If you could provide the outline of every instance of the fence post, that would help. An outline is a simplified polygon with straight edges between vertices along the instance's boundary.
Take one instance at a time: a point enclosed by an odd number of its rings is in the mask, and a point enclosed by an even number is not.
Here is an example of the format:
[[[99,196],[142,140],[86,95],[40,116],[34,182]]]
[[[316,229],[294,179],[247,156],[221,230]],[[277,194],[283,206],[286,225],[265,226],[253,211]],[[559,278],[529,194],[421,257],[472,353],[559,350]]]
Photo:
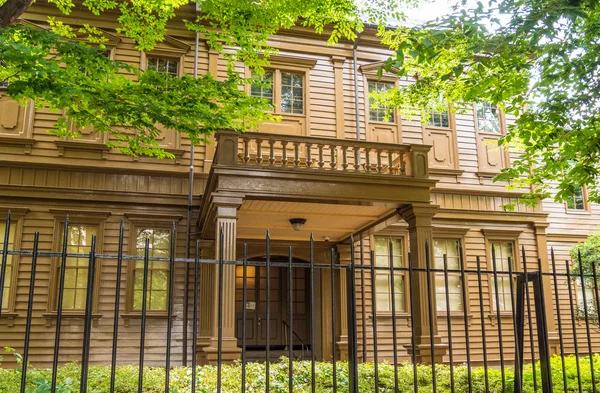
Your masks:
[[[533,278],[532,282],[534,286],[534,293],[538,339],[542,385],[542,393],[552,393],[552,383],[550,363],[550,351],[548,339],[548,329],[546,317],[542,272],[536,272],[532,274]]]
[[[357,330],[356,307],[356,295],[354,282],[355,274],[354,240],[351,238],[351,264],[346,270],[347,307],[348,329],[348,363],[349,393],[358,393],[358,384],[357,341]]]

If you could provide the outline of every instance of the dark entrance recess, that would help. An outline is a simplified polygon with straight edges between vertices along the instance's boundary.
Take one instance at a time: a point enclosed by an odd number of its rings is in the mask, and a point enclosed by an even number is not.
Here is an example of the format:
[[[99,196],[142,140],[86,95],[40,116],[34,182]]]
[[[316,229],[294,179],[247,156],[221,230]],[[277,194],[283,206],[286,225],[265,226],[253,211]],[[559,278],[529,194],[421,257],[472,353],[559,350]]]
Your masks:
[[[310,349],[310,303],[308,281],[308,263],[306,268],[293,268],[292,290],[293,294],[293,339],[288,338],[289,312],[288,308],[289,296],[288,268],[270,266],[270,346],[273,358],[285,354],[279,351],[286,351],[289,344],[293,343],[294,354],[298,357]],[[267,286],[267,272],[265,266],[255,266],[247,265],[246,333],[246,350],[261,352],[266,350]],[[238,346],[242,346],[243,281],[243,266],[236,266],[236,337],[238,337]],[[288,257],[271,256],[271,263],[288,263]],[[249,259],[249,262],[265,262],[265,257]],[[293,264],[304,262],[296,259]]]

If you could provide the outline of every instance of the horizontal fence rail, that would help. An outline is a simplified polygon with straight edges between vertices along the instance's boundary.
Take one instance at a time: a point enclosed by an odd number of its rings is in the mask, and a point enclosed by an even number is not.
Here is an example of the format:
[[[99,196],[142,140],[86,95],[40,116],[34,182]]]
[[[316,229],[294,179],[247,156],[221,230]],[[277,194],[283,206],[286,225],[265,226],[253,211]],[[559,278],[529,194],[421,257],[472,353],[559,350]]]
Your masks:
[[[538,259],[534,270],[523,248],[518,256],[491,246],[491,261],[465,257],[461,243],[457,253],[431,254],[437,248],[425,243],[425,263],[401,252],[391,238],[383,254],[352,238],[348,244],[350,257],[342,258],[338,248],[332,247],[326,256],[316,256],[313,236],[306,242],[309,260],[296,259],[297,247],[287,247],[287,255],[273,253],[270,235],[265,236],[264,256],[249,259],[247,244],[240,250],[241,260],[225,260],[224,231],[219,232],[215,259],[202,258],[199,241],[191,258],[177,258],[175,246],[175,224],[169,229],[169,257],[157,256],[149,238],[137,246],[137,255],[126,255],[124,222],[120,223],[117,254],[99,254],[96,235],[92,236],[87,253],[73,253],[67,248],[70,223],[68,217],[62,230],[60,251],[40,250],[39,233],[35,232],[32,250],[13,250],[9,245],[11,222],[8,214],[0,256],[0,304],[4,305],[5,287],[16,265],[28,279],[26,309],[16,309],[11,318],[25,318],[10,328],[4,319],[0,326],[0,344],[18,351],[17,364],[4,357],[0,372],[19,372],[19,392],[32,391],[45,383],[49,392],[93,391],[124,392],[118,368],[130,362],[135,368],[136,392],[156,391],[157,367],[164,392],[210,390],[221,392],[271,391],[394,392],[572,392],[597,391],[600,338],[600,302],[596,267],[584,272],[580,256],[577,264],[557,262],[552,250],[547,267]],[[149,334],[156,339],[156,315],[151,286],[158,265],[168,278],[166,288],[166,325],[157,332],[163,336],[163,361],[147,357]],[[69,316],[65,301],[71,264],[84,264],[87,284],[80,322],[66,321]],[[192,267],[187,278],[194,303],[181,311],[192,315],[189,326],[174,325],[173,318],[177,304],[177,277],[186,265]],[[133,290],[140,293],[139,326],[123,326],[126,300],[122,293],[134,265],[139,275]],[[43,257],[56,263],[57,301],[49,303],[40,280]],[[131,342],[132,329],[137,329],[138,361],[123,361],[119,341],[124,333]],[[54,316],[44,333],[36,329],[40,301],[55,305]],[[174,353],[184,331],[191,330],[191,365]],[[76,365],[78,390],[67,383],[61,368],[74,359],[74,350],[79,352]],[[102,306],[113,305],[110,315],[103,309],[101,328],[95,324],[98,291],[112,294]],[[207,334],[216,340],[215,351],[200,362],[200,344]],[[31,345],[52,338],[50,358]],[[211,285],[217,295],[210,301],[201,297],[205,285]],[[112,262],[116,273],[106,273],[97,267],[104,261]],[[235,317],[236,342],[225,336]],[[212,314],[208,332],[201,318]],[[108,379],[101,389],[97,378]],[[5,318],[6,309],[0,307],[0,318]],[[238,307],[232,316],[231,301]],[[201,280],[207,273],[213,281]],[[108,366],[104,372],[93,367]],[[108,345],[99,344],[100,335]],[[100,351],[109,357],[97,357]]]

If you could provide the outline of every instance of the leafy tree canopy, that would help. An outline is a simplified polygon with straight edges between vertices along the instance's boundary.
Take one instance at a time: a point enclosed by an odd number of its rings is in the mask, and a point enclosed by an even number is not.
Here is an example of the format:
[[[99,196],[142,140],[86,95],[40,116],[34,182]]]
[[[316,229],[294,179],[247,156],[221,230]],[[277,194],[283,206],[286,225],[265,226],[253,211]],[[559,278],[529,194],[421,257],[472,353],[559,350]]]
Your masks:
[[[106,0],[84,0],[76,5],[72,0],[48,0],[66,16],[76,8],[90,11],[90,25],[73,26],[60,18],[48,17],[48,29],[18,25],[18,18],[31,4],[33,0],[0,0],[0,80],[8,85],[7,94],[23,103],[33,99],[36,105],[65,113],[51,132],[62,137],[76,137],[79,129],[93,126],[96,131],[112,134],[111,143],[126,153],[164,157],[170,155],[159,148],[156,139],[163,128],[175,129],[187,134],[195,144],[222,127],[245,131],[266,120],[275,120],[266,111],[269,106],[262,100],[247,96],[241,87],[246,81],[233,70],[234,61],[241,61],[260,72],[274,50],[268,46],[268,37],[280,30],[302,25],[327,34],[332,45],[341,38],[354,39],[363,28],[365,20],[376,21],[393,14],[389,11],[395,7],[393,0],[378,0],[365,7],[351,0],[258,1],[244,0],[197,0],[197,8],[202,10],[195,20],[185,20],[187,28],[200,34],[210,46],[223,54],[229,63],[226,81],[217,81],[210,75],[176,77],[151,71],[143,71],[132,65],[107,59],[103,52],[106,39],[101,31],[93,26],[93,19],[107,13],[113,18],[118,14],[119,32],[135,40],[138,50],[150,50],[165,37],[168,24],[182,7],[190,7],[187,0],[124,1]],[[69,127],[70,122],[75,122],[78,127]]]
[[[462,0],[462,4],[449,15],[413,28],[380,31],[381,38],[396,52],[386,63],[386,69],[397,69],[400,76],[414,78],[416,83],[394,90],[378,98],[399,107],[401,112],[409,116],[420,111],[426,113],[449,102],[457,112],[477,101],[486,101],[517,117],[501,142],[520,151],[522,156],[509,168],[504,170],[496,179],[511,181],[514,187],[532,187],[525,200],[533,205],[541,199],[553,196],[551,187],[557,186],[556,200],[562,201],[573,194],[576,188],[587,185],[589,200],[600,203],[599,184],[600,130],[600,52],[598,48],[600,37],[600,3],[592,0],[491,0],[484,3]]]

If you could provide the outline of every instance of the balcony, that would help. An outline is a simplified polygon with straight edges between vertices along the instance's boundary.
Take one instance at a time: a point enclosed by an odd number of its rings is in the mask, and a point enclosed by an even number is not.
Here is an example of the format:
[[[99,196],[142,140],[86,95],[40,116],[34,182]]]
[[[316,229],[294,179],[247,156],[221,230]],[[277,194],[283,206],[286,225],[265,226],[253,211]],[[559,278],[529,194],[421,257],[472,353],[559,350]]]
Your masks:
[[[243,134],[223,130],[216,135],[217,145],[214,159],[206,186],[197,229],[205,236],[212,237],[215,200],[222,204],[225,197],[240,209],[241,224],[255,222],[255,218],[274,211],[259,212],[255,201],[270,201],[271,210],[301,213],[298,206],[320,204],[321,212],[319,218],[331,213],[331,220],[339,222],[341,216],[348,218],[347,205],[355,206],[351,209],[354,221],[345,224],[342,232],[351,233],[393,215],[398,208],[408,205],[431,203],[430,191],[437,181],[429,179],[428,158],[429,146],[412,144],[392,144],[251,132]]]

